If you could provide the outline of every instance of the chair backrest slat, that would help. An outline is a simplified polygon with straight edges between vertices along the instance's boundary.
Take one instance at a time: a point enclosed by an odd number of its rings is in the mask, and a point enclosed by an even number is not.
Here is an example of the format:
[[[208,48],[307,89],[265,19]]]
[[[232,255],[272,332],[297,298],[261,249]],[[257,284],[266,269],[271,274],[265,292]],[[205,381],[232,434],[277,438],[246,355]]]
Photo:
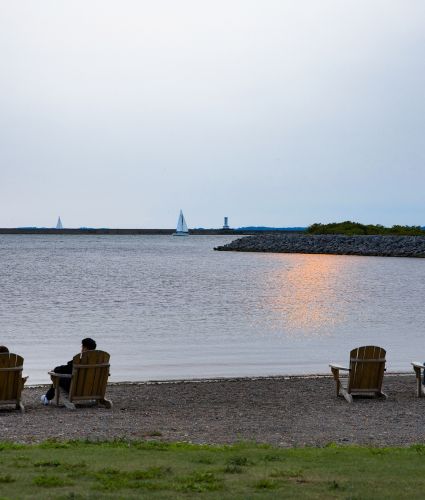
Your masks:
[[[348,393],[356,390],[367,391],[380,391],[382,386],[383,377],[385,368],[385,357],[386,351],[382,348],[375,346],[364,346],[353,349],[350,353],[350,373],[348,387]]]

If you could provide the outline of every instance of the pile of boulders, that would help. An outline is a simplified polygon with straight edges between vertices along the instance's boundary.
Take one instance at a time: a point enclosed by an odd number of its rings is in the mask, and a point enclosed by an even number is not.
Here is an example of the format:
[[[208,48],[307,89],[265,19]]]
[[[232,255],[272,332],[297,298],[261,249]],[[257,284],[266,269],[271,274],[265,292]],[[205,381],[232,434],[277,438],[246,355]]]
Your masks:
[[[224,251],[265,252],[292,253],[329,254],[346,255],[380,256],[403,257],[425,257],[425,236],[362,235],[347,236],[343,235],[320,235],[298,234],[260,234],[241,238],[223,246],[216,247],[215,250]]]

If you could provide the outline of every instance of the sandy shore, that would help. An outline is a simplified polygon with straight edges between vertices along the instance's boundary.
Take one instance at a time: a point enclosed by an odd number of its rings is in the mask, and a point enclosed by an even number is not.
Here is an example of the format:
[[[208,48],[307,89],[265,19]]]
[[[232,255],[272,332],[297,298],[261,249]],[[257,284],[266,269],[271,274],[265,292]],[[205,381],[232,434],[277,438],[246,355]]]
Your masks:
[[[331,443],[385,446],[390,445],[406,445],[425,442],[425,398],[415,398],[415,380],[413,375],[385,375],[384,389],[389,399],[357,399],[351,406],[343,398],[336,398],[334,382],[331,377],[286,377],[167,383],[110,384],[107,396],[115,403],[112,410],[90,407],[79,407],[75,412],[53,406],[43,407],[39,396],[45,392],[46,386],[24,388],[23,399],[26,409],[25,415],[2,406],[0,410],[0,439],[31,443],[53,438],[61,440],[70,439],[157,439],[171,441],[188,441],[196,443],[232,443],[243,439],[286,447],[307,445],[322,446]]]

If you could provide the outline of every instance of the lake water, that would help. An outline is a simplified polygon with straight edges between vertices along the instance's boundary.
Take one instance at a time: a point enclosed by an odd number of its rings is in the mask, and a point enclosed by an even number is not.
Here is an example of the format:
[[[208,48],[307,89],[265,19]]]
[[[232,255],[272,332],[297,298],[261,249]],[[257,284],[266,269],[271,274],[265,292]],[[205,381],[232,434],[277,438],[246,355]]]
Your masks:
[[[25,369],[31,384],[48,382],[47,370],[66,362],[79,351],[81,339],[88,336],[95,338],[99,347],[111,353],[111,381],[125,381],[317,373],[329,373],[329,361],[347,364],[349,350],[359,345],[374,344],[387,348],[388,371],[410,371],[410,360],[425,360],[425,260],[419,259],[316,255],[215,252],[212,247],[231,241],[231,236],[192,236],[185,238],[166,236],[112,236],[0,235],[0,293],[1,343],[25,357]]]

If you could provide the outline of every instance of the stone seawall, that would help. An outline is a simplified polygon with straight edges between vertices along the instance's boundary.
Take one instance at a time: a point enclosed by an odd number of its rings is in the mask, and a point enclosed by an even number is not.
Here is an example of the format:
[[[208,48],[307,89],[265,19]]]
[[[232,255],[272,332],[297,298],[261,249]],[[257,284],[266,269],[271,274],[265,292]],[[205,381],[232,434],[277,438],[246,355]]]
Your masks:
[[[24,235],[33,234],[44,235],[171,235],[175,233],[175,229],[130,229],[108,228],[65,228],[61,229],[49,228],[0,228],[0,235],[4,234],[11,235],[9,234]],[[189,235],[237,235],[252,234],[252,232],[245,231],[214,229],[189,229]]]
[[[138,228],[134,229],[110,228],[65,228],[61,229],[47,228],[25,227],[27,228],[0,228],[0,234],[31,234],[54,235],[170,235],[174,233],[176,229],[148,229]],[[192,235],[241,235],[253,234],[253,230],[225,229],[212,229],[189,229],[189,234]],[[264,231],[264,233],[272,233],[277,231],[281,232],[281,230],[271,231]]]
[[[372,256],[407,257],[425,257],[425,236],[358,235],[354,236],[334,235],[297,235],[269,234],[265,235],[255,235],[237,239],[226,245],[214,248],[219,251],[264,252],[289,253],[326,254]]]

